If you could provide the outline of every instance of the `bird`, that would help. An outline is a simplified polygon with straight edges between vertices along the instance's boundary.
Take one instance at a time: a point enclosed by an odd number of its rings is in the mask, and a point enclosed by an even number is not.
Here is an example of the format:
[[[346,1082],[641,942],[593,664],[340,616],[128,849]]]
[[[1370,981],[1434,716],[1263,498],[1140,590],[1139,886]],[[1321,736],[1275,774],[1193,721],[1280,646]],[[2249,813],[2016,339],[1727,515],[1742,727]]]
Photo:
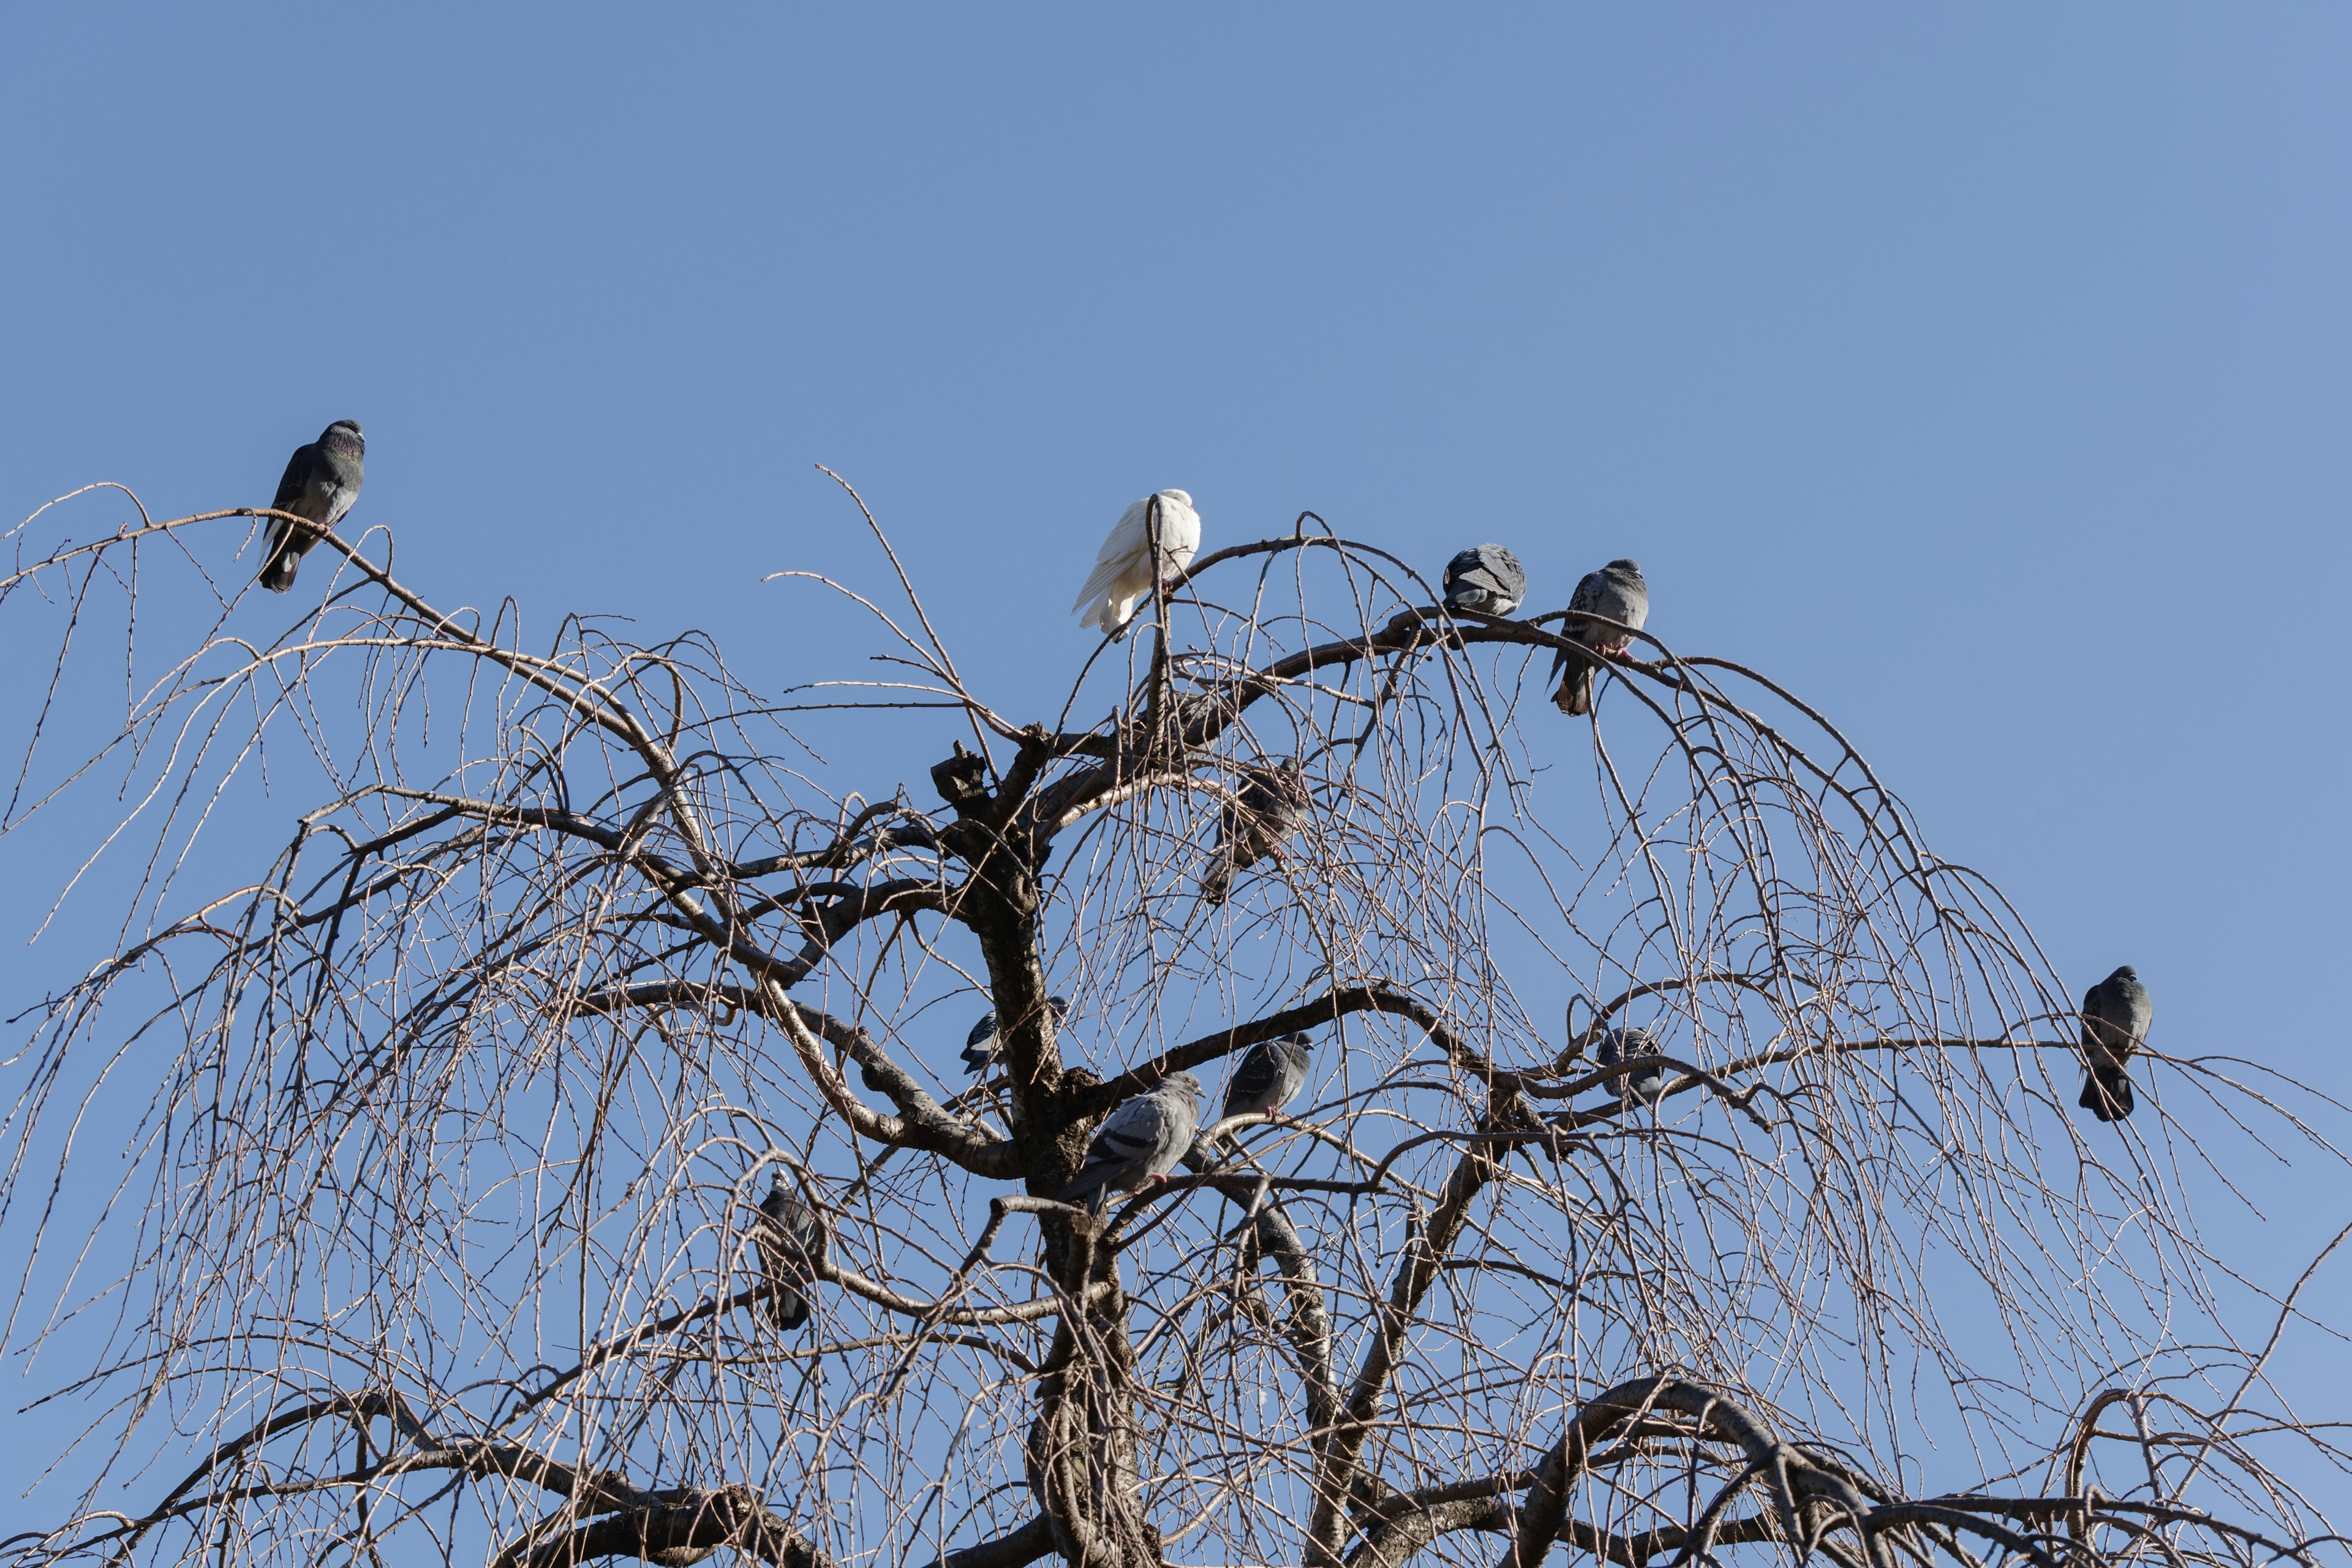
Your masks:
[[[970,1032],[961,1056],[967,1071],[975,1076],[984,1073],[992,1064],[999,1046],[995,1012],[992,1009],[982,1016]],[[1068,1016],[1070,1008],[1066,997],[1053,996],[1046,1001],[1057,1028]]]
[[[1190,1149],[1197,1131],[1203,1091],[1200,1081],[1188,1072],[1171,1072],[1150,1090],[1122,1102],[1097,1130],[1076,1178],[1055,1196],[1067,1204],[1085,1198],[1090,1213],[1101,1214],[1110,1190],[1131,1191],[1162,1180]]]
[[[270,510],[289,511],[319,524],[321,530],[331,529],[349,512],[362,488],[364,445],[360,426],[355,420],[341,419],[327,426],[317,442],[297,447],[289,461]],[[291,590],[299,560],[313,545],[317,536],[281,519],[274,521],[265,563],[257,577],[262,585],[278,594]]]
[[[1201,895],[1211,905],[1221,905],[1229,894],[1233,874],[1276,854],[1283,842],[1297,829],[1311,803],[1301,761],[1292,758],[1269,768],[1246,768],[1247,778],[1235,800],[1226,802],[1220,815],[1218,842],[1201,878]]]
[[[2124,964],[2088,990],[2082,1004],[2082,1045],[2088,1067],[2079,1103],[2105,1123],[2129,1117],[2134,1110],[2134,1093],[2125,1063],[2143,1046],[2153,1016],[2150,996],[2133,966]]]
[[[1443,577],[1444,596],[1448,608],[1509,616],[1526,598],[1527,576],[1516,555],[1506,547],[1489,542],[1460,552],[1447,563]]]
[[[821,1264],[825,1251],[823,1230],[815,1212],[787,1186],[780,1171],[772,1174],[771,1189],[759,1206],[762,1217],[756,1235],[763,1271],[772,1292],[768,1300],[772,1316],[779,1328],[789,1331],[809,1321],[810,1303],[799,1286],[805,1282]]]
[[[1584,647],[1622,654],[1631,643],[1631,634],[1585,618],[1585,614],[1601,616],[1637,631],[1644,626],[1649,609],[1648,591],[1637,562],[1620,558],[1580,580],[1570,600],[1563,635]],[[1562,677],[1553,700],[1562,712],[1573,716],[1591,713],[1595,661],[1560,650],[1556,654],[1552,674]]]
[[[1611,1028],[1601,1037],[1595,1056],[1596,1067],[1606,1069],[1660,1054],[1656,1041],[1646,1028]],[[1629,1108],[1637,1103],[1654,1106],[1664,1096],[1667,1081],[1667,1069],[1662,1065],[1642,1068],[1612,1080],[1612,1087],[1622,1103]]]
[[[1135,613],[1137,605],[1150,595],[1154,581],[1152,531],[1155,515],[1159,535],[1159,577],[1163,584],[1171,584],[1196,554],[1201,536],[1201,521],[1188,491],[1170,488],[1129,505],[1104,540],[1095,566],[1074,605],[1083,628],[1098,626],[1112,637],[1123,634]]]
[[[1251,1046],[1229,1079],[1221,1120],[1249,1114],[1277,1112],[1304,1088],[1312,1062],[1312,1045],[1307,1034],[1297,1033]]]

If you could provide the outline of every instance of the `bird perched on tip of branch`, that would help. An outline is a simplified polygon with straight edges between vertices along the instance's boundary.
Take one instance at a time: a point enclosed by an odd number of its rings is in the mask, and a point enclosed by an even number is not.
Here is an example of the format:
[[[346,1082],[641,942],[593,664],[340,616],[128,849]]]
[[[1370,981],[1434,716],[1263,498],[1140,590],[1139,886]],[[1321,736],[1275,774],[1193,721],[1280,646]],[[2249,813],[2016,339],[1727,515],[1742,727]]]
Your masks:
[[[1527,597],[1526,574],[1515,554],[1503,545],[1488,542],[1458,552],[1445,566],[1442,590],[1448,607],[1501,616],[1510,616]]]
[[[1622,558],[1585,575],[1579,583],[1571,597],[1563,636],[1586,647],[1621,655],[1631,644],[1630,633],[1585,618],[1585,615],[1598,616],[1637,631],[1645,625],[1650,598],[1637,562]],[[1556,653],[1552,674],[1561,678],[1553,700],[1561,711],[1574,717],[1592,711],[1593,679],[1597,661],[1572,655],[1564,649]]]
[[[1229,1080],[1220,1120],[1248,1114],[1277,1112],[1302,1090],[1313,1060],[1311,1043],[1307,1034],[1297,1033],[1253,1045],[1245,1053]]]
[[[2153,1016],[2150,995],[2131,964],[2121,966],[2088,990],[2082,1004],[2082,1045],[2088,1068],[2078,1103],[2105,1123],[2129,1117],[2134,1110],[2133,1087],[2125,1068],[2127,1061],[2144,1044]]]
[[[762,1216],[755,1235],[763,1271],[772,1292],[769,1299],[770,1313],[780,1330],[798,1329],[809,1320],[811,1309],[802,1287],[814,1276],[823,1258],[824,1245],[822,1227],[815,1211],[788,1187],[780,1171],[773,1174],[770,1192],[758,1206]]]
[[[1594,1059],[1598,1068],[1610,1068],[1659,1055],[1658,1044],[1647,1029],[1638,1027],[1609,1029],[1601,1038]],[[1640,1068],[1613,1080],[1611,1086],[1622,1105],[1630,1107],[1637,1103],[1654,1106],[1664,1096],[1668,1074],[1663,1065]]]
[[[1187,491],[1170,488],[1132,504],[1125,510],[1102,544],[1096,564],[1072,608],[1081,614],[1081,628],[1098,626],[1114,637],[1124,633],[1140,602],[1150,598],[1157,572],[1160,582],[1170,585],[1198,552],[1202,522]],[[1156,552],[1152,545],[1155,529],[1159,540]]]
[[[271,510],[291,512],[330,530],[351,510],[362,487],[364,444],[358,422],[342,418],[327,426],[317,442],[299,447],[293,452],[271,504]],[[287,593],[294,584],[299,562],[316,542],[316,536],[281,519],[274,520],[266,561],[257,577],[262,585],[277,593]]]
[[[1270,768],[1251,768],[1236,800],[1226,802],[1220,815],[1218,842],[1201,878],[1201,895],[1211,905],[1220,905],[1227,899],[1234,873],[1252,868],[1258,860],[1276,855],[1283,842],[1296,831],[1312,802],[1301,761],[1290,758]]]
[[[1191,1148],[1198,1129],[1203,1086],[1192,1074],[1179,1071],[1169,1075],[1148,1091],[1122,1102],[1097,1129],[1077,1177],[1056,1195],[1059,1202],[1073,1203],[1084,1197],[1090,1213],[1101,1214],[1110,1191],[1131,1191],[1162,1180]]]
[[[992,1063],[999,1046],[996,1012],[992,1010],[982,1016],[970,1032],[961,1056],[967,1071],[975,1076],[985,1073]],[[1057,1028],[1067,1018],[1070,1009],[1066,998],[1053,996],[1046,1001]]]

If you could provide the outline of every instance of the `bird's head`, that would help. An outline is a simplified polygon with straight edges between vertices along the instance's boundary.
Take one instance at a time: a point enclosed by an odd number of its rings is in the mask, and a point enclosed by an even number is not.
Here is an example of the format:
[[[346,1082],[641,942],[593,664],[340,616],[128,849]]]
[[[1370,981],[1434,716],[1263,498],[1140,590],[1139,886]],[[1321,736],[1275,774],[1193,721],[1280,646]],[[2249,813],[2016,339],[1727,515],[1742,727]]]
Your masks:
[[[1198,1079],[1189,1072],[1178,1071],[1169,1075],[1162,1081],[1162,1087],[1171,1092],[1199,1101],[1203,1096],[1203,1087]]]
[[[323,431],[320,440],[320,445],[362,450],[364,445],[361,426],[356,420],[341,419],[332,423]]]
[[[1189,509],[1192,506],[1192,500],[1188,492],[1180,489],[1167,489],[1157,493],[1160,499],[1180,504]]]
[[[1608,563],[1608,570],[1617,571],[1637,579],[1642,578],[1642,572],[1638,563],[1631,559],[1618,559]]]
[[[2110,981],[2137,981],[2138,977],[2135,966],[2126,964],[2117,968],[2109,977]]]
[[[1057,1026],[1066,1021],[1070,1013],[1070,1005],[1066,997],[1056,995],[1047,998],[1047,1005]]]
[[[1303,1059],[1311,1055],[1312,1046],[1310,1037],[1307,1034],[1301,1032],[1280,1037],[1275,1043],[1278,1046],[1285,1047],[1295,1056]]]

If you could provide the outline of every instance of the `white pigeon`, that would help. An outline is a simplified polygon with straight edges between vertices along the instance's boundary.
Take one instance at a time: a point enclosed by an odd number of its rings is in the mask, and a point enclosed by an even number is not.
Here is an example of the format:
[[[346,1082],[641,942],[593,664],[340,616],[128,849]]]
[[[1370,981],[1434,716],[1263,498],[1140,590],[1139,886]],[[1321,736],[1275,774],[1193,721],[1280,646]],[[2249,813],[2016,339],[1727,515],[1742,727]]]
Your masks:
[[[1096,565],[1072,607],[1081,614],[1081,628],[1098,626],[1113,636],[1124,632],[1139,602],[1149,598],[1153,587],[1151,515],[1156,509],[1160,536],[1160,576],[1170,582],[1193,559],[1201,539],[1200,518],[1187,491],[1170,488],[1132,504],[1125,510],[1102,544]]]

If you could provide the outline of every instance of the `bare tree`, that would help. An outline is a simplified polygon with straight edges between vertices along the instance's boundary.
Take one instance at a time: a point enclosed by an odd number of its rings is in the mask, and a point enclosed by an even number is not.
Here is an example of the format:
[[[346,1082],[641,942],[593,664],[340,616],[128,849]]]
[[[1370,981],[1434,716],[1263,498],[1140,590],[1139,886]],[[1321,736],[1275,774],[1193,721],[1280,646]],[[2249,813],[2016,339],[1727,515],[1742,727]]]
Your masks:
[[[2217,1145],[2293,1148],[2340,1178],[2338,1155],[2263,1068],[2215,1056],[2142,1056],[2139,1114],[2107,1130],[2072,1110],[2082,1066],[2071,994],[1990,879],[1932,855],[1909,813],[1822,714],[1755,671],[1639,636],[1600,673],[1597,720],[1562,720],[1543,699],[1562,616],[1449,615],[1410,565],[1301,516],[1293,533],[1210,553],[1086,661],[1055,718],[1003,712],[963,679],[877,526],[900,610],[821,581],[870,613],[887,678],[761,693],[697,635],[646,647],[580,620],[533,653],[511,619],[443,612],[388,574],[381,535],[320,539],[310,613],[265,644],[226,547],[282,515],[240,508],[22,553],[0,588],[12,636],[56,655],[4,827],[21,836],[119,791],[120,942],[26,1016],[0,1199],[16,1256],[12,1346],[72,1364],[38,1405],[95,1478],[79,1503],[5,1540],[6,1561],[694,1563],[722,1548],[768,1563],[1292,1562],[1325,1568],[1581,1554],[1629,1565],[1700,1562],[2256,1563],[2343,1554],[2311,1491],[2342,1483],[2336,1427],[2293,1408],[2269,1362],[2302,1302],[2275,1297],[2251,1343],[2228,1330],[2217,1256],[2185,1197],[2227,1187]],[[1175,1174],[1089,1214],[1057,1199],[1109,1110],[1178,1069],[1214,1074],[1250,1045],[1302,1030],[1317,1040],[1307,1091],[1287,1110],[1226,1120]],[[229,871],[290,793],[307,804],[263,872]],[[965,1026],[993,1008],[993,1066],[962,1079]],[[1595,1066],[1603,1032],[1639,1025],[1655,1054]],[[910,784],[877,760],[908,744],[939,762]]]

